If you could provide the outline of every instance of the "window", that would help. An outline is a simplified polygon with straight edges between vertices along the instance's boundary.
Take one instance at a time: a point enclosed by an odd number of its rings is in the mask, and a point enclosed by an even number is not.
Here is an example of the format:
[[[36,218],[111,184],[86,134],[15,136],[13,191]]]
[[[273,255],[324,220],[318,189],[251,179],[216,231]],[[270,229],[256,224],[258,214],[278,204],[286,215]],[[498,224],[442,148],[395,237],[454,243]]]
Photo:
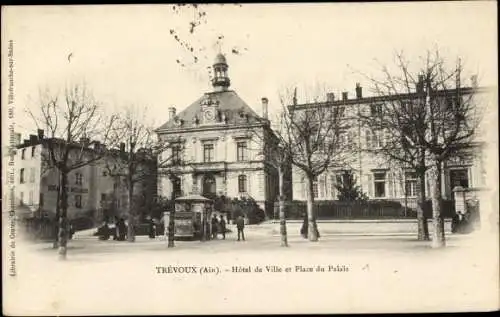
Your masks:
[[[337,195],[336,196],[337,192],[336,184],[337,186],[336,178],[337,180],[336,175],[331,175],[330,178],[330,192],[331,198],[335,199]]]
[[[25,159],[25,155],[26,149],[22,149],[21,155],[21,159],[24,160]]]
[[[78,185],[82,185],[83,181],[83,175],[80,173],[76,173],[75,176],[75,184]]]
[[[19,197],[20,201],[20,205],[23,205],[24,203],[24,193],[22,192],[21,191]]]
[[[107,176],[107,171],[103,170],[102,172],[102,176],[105,177]]]
[[[30,183],[34,183],[35,181],[35,168],[30,168]]]
[[[36,156],[35,155],[36,148],[34,145],[31,150],[31,156],[32,158]]]
[[[243,142],[237,142],[237,161],[244,161],[248,160],[247,142],[245,141],[241,141]]]
[[[404,101],[401,104],[401,108],[403,113],[406,114],[412,114],[414,110],[413,104],[412,102]]]
[[[371,130],[367,129],[366,131],[365,129],[366,142],[366,146],[367,148],[371,148],[372,140],[372,135]]]
[[[39,196],[39,205],[41,208],[44,204],[44,197],[43,193],[40,193]]]
[[[371,104],[370,107],[370,114],[373,116],[378,116],[382,115],[383,109],[383,108],[382,104]]]
[[[241,193],[246,193],[247,191],[247,176],[245,175],[239,175],[238,178],[238,192]]]
[[[461,100],[456,98],[455,96],[447,96],[445,100],[442,104],[442,111],[449,111],[455,109],[458,105],[459,107],[459,102],[461,102]]]
[[[214,144],[210,144],[212,143],[208,144],[204,144],[203,147],[204,158],[204,162],[210,162],[214,161]]]
[[[350,174],[348,174],[348,171],[339,171],[336,175],[336,183],[337,185],[342,186],[348,182],[348,178]]]
[[[387,135],[385,131],[379,130],[374,131],[370,130],[366,130],[366,140],[367,148],[380,148],[385,146],[387,142]]]
[[[318,198],[319,194],[318,185],[318,181],[317,177],[314,177],[313,182],[313,196],[314,198]]]
[[[82,196],[80,195],[75,195],[75,207],[78,208],[82,208]]]
[[[468,170],[467,168],[463,168],[461,169],[456,169],[450,170],[450,181],[451,187],[452,189],[458,186],[460,186],[465,188],[469,188],[469,183]]]
[[[33,204],[33,191],[29,191],[29,196],[28,203],[31,207]]]
[[[406,172],[405,175],[405,196],[407,196],[412,197],[417,196],[417,176],[415,172]]]
[[[341,119],[344,115],[345,111],[345,107],[343,106],[337,106],[335,109],[334,116],[336,117],[340,117]]]
[[[101,193],[101,199],[99,200],[103,201],[106,201],[106,193]]]
[[[341,186],[343,185],[343,179],[342,174],[336,174],[335,177],[336,181],[336,185]]]
[[[385,197],[386,193],[385,194],[386,176],[386,172],[375,172],[374,175],[374,183],[375,193],[375,197]]]
[[[20,182],[21,184],[25,183],[25,170],[26,169],[22,168],[20,170]]]
[[[181,156],[182,150],[180,145],[174,145],[172,148],[172,164],[175,165],[179,165],[181,162]]]

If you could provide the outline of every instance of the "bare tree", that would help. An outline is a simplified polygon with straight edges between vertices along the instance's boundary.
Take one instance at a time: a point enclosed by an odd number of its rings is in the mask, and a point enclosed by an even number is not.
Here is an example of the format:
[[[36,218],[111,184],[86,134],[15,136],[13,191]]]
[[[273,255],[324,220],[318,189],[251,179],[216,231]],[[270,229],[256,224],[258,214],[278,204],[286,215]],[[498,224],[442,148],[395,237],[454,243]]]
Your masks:
[[[310,241],[317,241],[319,234],[316,221],[316,214],[314,208],[314,202],[313,183],[315,178],[327,171],[330,166],[343,166],[346,146],[342,136],[346,131],[348,127],[344,118],[342,108],[333,107],[326,102],[319,101],[321,95],[326,95],[326,91],[321,88],[305,92],[312,94],[312,102],[299,106],[297,102],[297,88],[285,90],[280,97],[283,107],[281,116],[283,130],[277,133],[279,142],[291,163],[303,172],[306,178],[307,208],[307,217],[304,221],[303,226]]]
[[[425,148],[418,146],[407,137],[412,135],[415,130],[426,130],[425,119],[419,109],[425,102],[425,96],[423,92],[422,78],[418,79],[407,75],[396,78],[384,68],[386,81],[392,81],[387,85],[381,84],[378,79],[366,76],[373,83],[373,91],[378,98],[366,109],[360,110],[359,117],[362,126],[369,129],[372,139],[378,145],[369,144],[361,150],[377,156],[381,156],[388,160],[389,164],[394,163],[398,168],[407,169],[413,169],[417,175],[419,192],[417,207],[418,240],[429,240],[429,235],[427,221],[424,214],[423,206],[426,199],[425,192],[425,177],[427,169],[426,152]],[[408,66],[401,55],[397,55],[396,63],[404,72],[409,74]]]
[[[68,176],[70,172],[81,168],[99,160],[105,155],[104,147],[100,146],[101,143],[107,143],[111,141],[110,136],[113,129],[114,117],[106,118],[88,87],[84,84],[74,84],[65,88],[61,97],[59,93],[53,94],[48,90],[40,91],[39,106],[39,113],[27,110],[37,127],[48,132],[47,137],[41,141],[47,144],[48,152],[47,168],[56,168],[59,173],[58,206],[60,213],[58,220],[59,228],[59,253],[60,259],[66,260],[69,223],[67,214],[68,208]]]
[[[271,124],[273,124],[273,132],[267,133],[262,133],[262,125],[257,128],[253,127],[249,127],[253,136],[253,139],[257,140],[258,148],[256,151],[264,156],[267,164],[269,164],[278,171],[278,184],[279,192],[278,197],[280,226],[281,246],[284,247],[288,247],[285,203],[286,197],[285,190],[286,186],[291,186],[290,182],[287,185],[285,178],[291,172],[290,149],[290,140],[284,137],[289,137],[285,132],[285,127],[283,113],[276,116],[276,120],[272,123],[266,118],[261,118],[264,129],[271,129]]]
[[[424,183],[426,172],[429,178],[433,215],[433,226],[432,247],[445,247],[444,223],[441,211],[441,174],[444,163],[453,157],[463,155],[473,147],[474,139],[481,117],[480,110],[475,101],[477,82],[468,87],[462,87],[463,66],[459,58],[453,67],[449,67],[437,48],[435,51],[428,51],[417,68],[413,69],[403,53],[397,53],[394,70],[382,65],[382,79],[370,78],[374,91],[380,98],[381,112],[364,119],[375,129],[385,131],[388,138],[387,146],[380,149],[380,153],[404,165],[415,169],[419,176],[420,190],[420,202],[425,201]],[[419,227],[419,238],[426,239],[426,221],[420,206],[418,211]]]
[[[138,216],[136,212],[139,206],[134,206],[137,201],[136,194],[144,191],[145,187],[149,187],[148,182],[155,181],[159,165],[163,168],[168,164],[175,163],[180,160],[180,143],[170,141],[160,142],[157,139],[153,128],[145,123],[147,121],[145,115],[148,110],[140,110],[135,107],[129,107],[124,110],[124,114],[117,119],[117,127],[114,134],[114,139],[118,142],[120,146],[119,150],[112,151],[109,157],[106,161],[106,167],[110,175],[116,177],[122,181],[127,191],[128,202],[127,209],[128,220],[127,239],[130,243],[135,241],[135,233],[134,229]],[[165,155],[166,151],[171,151]],[[154,198],[150,195],[149,199]]]

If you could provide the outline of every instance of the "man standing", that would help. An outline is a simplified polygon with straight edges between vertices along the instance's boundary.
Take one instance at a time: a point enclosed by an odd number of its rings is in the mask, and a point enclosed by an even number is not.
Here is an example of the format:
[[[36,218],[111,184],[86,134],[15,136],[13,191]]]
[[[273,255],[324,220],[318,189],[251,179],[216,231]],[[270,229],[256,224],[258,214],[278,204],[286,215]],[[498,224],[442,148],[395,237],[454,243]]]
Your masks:
[[[211,220],[212,239],[216,239],[217,237],[218,221],[215,214],[214,216],[213,214],[213,218]]]
[[[237,218],[236,222],[238,234],[238,241],[240,241],[240,234],[243,241],[245,241],[244,230],[244,220],[242,216],[241,215]]]
[[[224,240],[225,240],[226,224],[226,222],[223,215],[220,216],[220,222],[219,220],[220,225],[220,229]]]

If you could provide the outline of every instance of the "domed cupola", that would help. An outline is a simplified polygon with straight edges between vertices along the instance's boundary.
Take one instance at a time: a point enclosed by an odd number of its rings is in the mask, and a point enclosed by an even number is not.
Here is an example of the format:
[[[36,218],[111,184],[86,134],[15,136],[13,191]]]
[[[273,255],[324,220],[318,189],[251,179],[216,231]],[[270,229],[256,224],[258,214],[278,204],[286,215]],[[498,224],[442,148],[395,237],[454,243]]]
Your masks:
[[[212,85],[215,91],[225,91],[230,85],[230,80],[227,73],[228,65],[225,56],[219,52],[216,57],[213,66],[214,76],[212,80]]]

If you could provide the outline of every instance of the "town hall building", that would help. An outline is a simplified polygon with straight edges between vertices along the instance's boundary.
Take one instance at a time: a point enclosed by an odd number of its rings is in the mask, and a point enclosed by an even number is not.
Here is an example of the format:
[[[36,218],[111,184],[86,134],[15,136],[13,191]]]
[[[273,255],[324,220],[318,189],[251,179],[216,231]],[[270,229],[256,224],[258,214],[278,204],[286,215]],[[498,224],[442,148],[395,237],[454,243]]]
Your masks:
[[[272,214],[273,203],[278,197],[278,171],[269,154],[269,147],[276,143],[276,137],[271,128],[268,118],[268,98],[261,98],[262,115],[258,115],[235,91],[230,89],[230,79],[228,75],[228,65],[224,55],[218,54],[213,65],[212,91],[205,93],[181,112],[177,113],[174,107],[169,108],[169,116],[168,121],[156,129],[159,141],[171,144],[158,158],[158,195],[169,199],[180,195],[199,194],[209,198],[217,196],[253,198],[268,216]]]

